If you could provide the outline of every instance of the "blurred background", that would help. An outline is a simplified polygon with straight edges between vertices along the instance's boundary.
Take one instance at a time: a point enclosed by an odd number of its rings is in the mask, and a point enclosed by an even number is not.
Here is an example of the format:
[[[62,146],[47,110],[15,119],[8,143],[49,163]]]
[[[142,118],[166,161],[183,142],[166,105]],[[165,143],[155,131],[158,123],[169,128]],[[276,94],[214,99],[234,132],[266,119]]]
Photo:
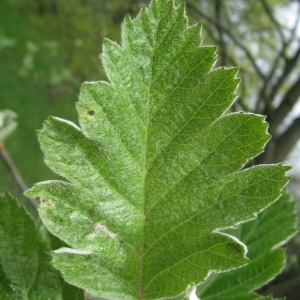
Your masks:
[[[0,110],[9,109],[18,114],[18,127],[5,143],[5,147],[29,187],[36,182],[55,178],[55,174],[51,173],[43,163],[43,157],[36,138],[36,130],[41,128],[44,121],[50,114],[77,122],[75,107],[81,83],[85,81],[93,81],[106,79],[99,58],[102,40],[105,36],[116,41],[120,41],[120,24],[127,12],[134,18],[141,7],[150,2],[145,0],[22,0],[0,0]],[[289,187],[295,201],[300,202],[300,36],[300,0],[187,0],[186,3],[190,24],[200,21],[203,25],[204,45],[219,45],[217,66],[240,66],[239,76],[242,80],[238,91],[239,96],[232,109],[236,111],[242,110],[266,115],[270,125],[269,130],[273,137],[264,154],[256,158],[252,163],[274,163],[283,161],[293,167],[290,173],[292,177]],[[271,292],[278,297],[286,295],[288,299],[299,299],[300,291],[300,237],[295,237],[289,244],[287,266],[285,271],[271,283],[260,290],[262,294]],[[22,193],[3,162],[0,160],[0,192],[7,190],[18,197],[22,197]]]

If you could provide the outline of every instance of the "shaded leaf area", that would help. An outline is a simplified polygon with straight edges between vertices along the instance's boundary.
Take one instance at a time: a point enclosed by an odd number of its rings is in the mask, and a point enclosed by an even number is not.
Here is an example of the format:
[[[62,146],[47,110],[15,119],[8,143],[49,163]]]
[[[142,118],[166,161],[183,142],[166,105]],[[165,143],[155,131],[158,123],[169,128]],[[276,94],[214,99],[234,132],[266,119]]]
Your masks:
[[[83,83],[77,107],[80,127],[68,121],[50,117],[38,135],[47,165],[67,181],[48,181],[36,184],[26,195],[41,198],[40,215],[47,228],[71,247],[57,250],[54,255],[54,264],[70,283],[84,288],[93,294],[112,299],[155,299],[180,295],[190,282],[203,282],[211,270],[224,271],[244,265],[247,261],[244,245],[218,230],[255,218],[257,212],[276,200],[287,182],[285,175],[287,168],[280,165],[264,165],[241,170],[248,160],[258,155],[268,140],[267,127],[263,117],[244,113],[226,113],[236,98],[235,91],[239,81],[236,77],[237,68],[213,68],[216,60],[216,47],[201,46],[200,24],[188,28],[184,5],[174,7],[173,1],[156,0],[147,8],[142,10],[135,20],[126,17],[123,24],[121,46],[108,40],[104,41],[102,59],[109,82]]]
[[[239,239],[248,246],[248,252],[247,257],[251,260],[247,265],[232,271],[225,273],[212,275],[204,284],[199,286],[198,293],[202,300],[211,300],[215,299],[222,300],[239,299],[244,300],[269,299],[273,299],[271,296],[263,297],[253,292],[271,280],[282,271],[285,261],[285,251],[280,246],[296,233],[296,222],[297,218],[295,208],[295,204],[289,201],[289,196],[285,193],[281,198],[258,215],[257,219],[240,225],[237,229],[233,229],[226,231]]]
[[[0,246],[0,298],[4,300],[25,299],[49,300],[70,299],[70,296],[76,300],[84,299],[83,291],[64,283],[59,276],[57,271],[51,266],[49,250],[43,229],[36,225],[34,221],[17,202],[14,198],[5,193],[0,196],[0,237],[1,241]]]

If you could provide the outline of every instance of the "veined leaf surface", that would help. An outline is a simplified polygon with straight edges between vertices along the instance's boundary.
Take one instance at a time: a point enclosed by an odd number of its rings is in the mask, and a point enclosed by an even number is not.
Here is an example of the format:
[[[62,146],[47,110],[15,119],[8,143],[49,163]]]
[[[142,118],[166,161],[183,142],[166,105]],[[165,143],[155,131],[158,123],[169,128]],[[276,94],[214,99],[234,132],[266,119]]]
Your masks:
[[[83,84],[77,105],[80,127],[59,118],[50,118],[39,133],[39,138],[48,166],[67,180],[42,182],[36,185],[27,194],[41,199],[40,216],[49,230],[70,245],[70,249],[60,249],[54,255],[54,264],[62,273],[66,280],[95,294],[111,299],[156,299],[179,295],[190,282],[201,283],[212,269],[220,272],[241,266],[247,262],[244,245],[232,236],[221,234],[218,230],[254,218],[256,213],[277,199],[287,180],[285,176],[286,168],[280,165],[265,165],[241,170],[248,160],[259,154],[268,140],[267,127],[263,117],[244,113],[226,113],[236,97],[235,92],[239,81],[236,77],[237,68],[213,68],[216,60],[216,47],[201,46],[200,25],[188,27],[184,5],[175,7],[173,1],[163,0],[153,0],[148,8],[142,10],[135,20],[126,17],[123,24],[121,46],[109,40],[104,41],[102,59],[109,82],[95,82]]]

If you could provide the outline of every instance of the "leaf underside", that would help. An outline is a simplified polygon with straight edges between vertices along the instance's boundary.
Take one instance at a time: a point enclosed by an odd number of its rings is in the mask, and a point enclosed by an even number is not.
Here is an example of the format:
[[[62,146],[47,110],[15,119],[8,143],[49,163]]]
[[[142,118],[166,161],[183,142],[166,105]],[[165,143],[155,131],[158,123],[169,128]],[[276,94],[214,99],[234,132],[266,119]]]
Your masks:
[[[40,216],[48,229],[69,245],[72,249],[62,249],[54,253],[53,261],[66,280],[95,294],[111,299],[156,299],[179,295],[190,282],[200,283],[204,281],[210,271],[215,270],[219,272],[239,267],[247,262],[244,245],[231,236],[222,234],[218,230],[254,218],[256,213],[277,199],[287,182],[285,175],[287,168],[280,165],[263,165],[241,170],[248,161],[259,154],[268,140],[267,126],[262,116],[244,113],[227,113],[236,96],[235,92],[239,81],[236,77],[237,68],[213,68],[216,60],[216,47],[201,46],[200,24],[188,28],[184,5],[174,6],[173,1],[163,0],[153,0],[148,8],[142,10],[135,20],[126,17],[123,24],[121,46],[108,40],[104,41],[102,59],[109,82],[92,82],[83,84],[77,106],[80,128],[68,121],[50,117],[39,134],[39,138],[47,166],[67,180],[42,182],[34,186],[26,195],[41,198]]]

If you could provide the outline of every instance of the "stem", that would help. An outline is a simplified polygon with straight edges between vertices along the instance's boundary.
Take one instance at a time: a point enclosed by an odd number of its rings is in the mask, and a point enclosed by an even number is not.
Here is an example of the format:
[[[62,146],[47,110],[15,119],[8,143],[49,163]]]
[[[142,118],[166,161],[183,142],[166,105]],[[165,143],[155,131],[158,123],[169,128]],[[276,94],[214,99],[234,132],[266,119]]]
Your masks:
[[[9,153],[5,148],[4,144],[2,143],[0,143],[0,154],[3,161],[8,170],[9,171],[16,182],[18,186],[22,192],[26,191],[28,189],[26,184],[18,170],[11,157]],[[38,201],[35,199],[31,198],[27,198],[31,206],[36,210],[38,206]]]

